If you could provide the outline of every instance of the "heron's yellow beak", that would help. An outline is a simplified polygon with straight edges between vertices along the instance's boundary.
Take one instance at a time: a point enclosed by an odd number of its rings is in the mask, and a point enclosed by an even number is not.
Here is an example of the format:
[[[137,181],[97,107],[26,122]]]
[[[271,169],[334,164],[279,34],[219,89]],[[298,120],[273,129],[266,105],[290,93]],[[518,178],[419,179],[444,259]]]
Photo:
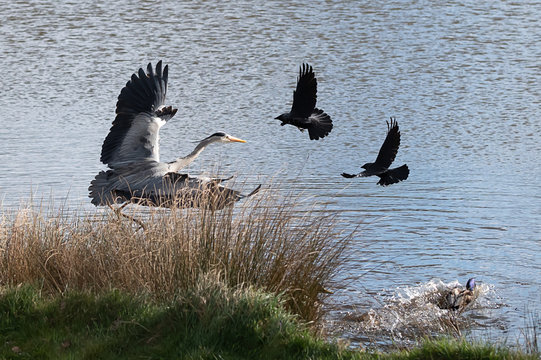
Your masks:
[[[228,136],[228,140],[232,142],[237,142],[246,143],[246,141],[239,138],[236,138],[232,136]]]

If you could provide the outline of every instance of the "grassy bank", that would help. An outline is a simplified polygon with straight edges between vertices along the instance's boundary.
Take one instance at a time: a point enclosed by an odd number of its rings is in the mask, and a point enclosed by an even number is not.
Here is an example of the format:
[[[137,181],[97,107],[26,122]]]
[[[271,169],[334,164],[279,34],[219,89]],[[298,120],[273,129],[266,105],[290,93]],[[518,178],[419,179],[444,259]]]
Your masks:
[[[70,292],[62,296],[47,297],[32,287],[26,286],[9,290],[0,297],[0,335],[2,346],[0,358],[12,357],[54,359],[91,359],[230,358],[254,359],[263,354],[268,358],[285,358],[291,354],[301,358],[306,351],[315,356],[330,354],[335,348],[312,338],[307,330],[298,327],[292,317],[281,307],[277,298],[251,289],[231,290],[221,283],[211,279],[202,279],[196,288],[178,293],[176,301],[158,304],[152,300],[113,291],[98,296],[77,292]]]
[[[0,222],[0,285],[14,286],[19,284],[40,283],[46,293],[62,293],[69,289],[96,293],[116,289],[132,295],[143,295],[164,301],[171,300],[181,291],[194,288],[201,277],[210,273],[217,274],[222,282],[231,287],[254,287],[270,293],[283,294],[288,309],[308,321],[317,321],[322,293],[345,259],[344,253],[350,237],[335,232],[334,217],[320,212],[312,212],[312,207],[302,203],[298,197],[275,197],[272,191],[267,191],[232,208],[216,211],[192,209],[160,210],[137,207],[124,209],[125,213],[140,220],[135,222],[116,215],[113,211],[81,216],[71,213],[27,209],[12,213],[4,213]],[[144,230],[139,226],[140,222],[144,223]]]
[[[309,207],[296,196],[279,198],[270,191],[236,206],[219,211],[190,209],[165,211],[132,207],[128,215],[138,218],[136,222],[118,216],[112,211],[82,215],[71,212],[24,209],[14,212],[3,212],[0,218],[0,359],[342,359],[532,359],[537,357],[511,352],[503,348],[452,341],[429,341],[419,348],[391,354],[370,354],[346,348],[320,338],[314,329],[321,315],[321,300],[334,275],[346,260],[346,251],[351,235],[335,232],[335,217]]]
[[[179,292],[175,300],[163,303],[143,297],[137,297],[118,291],[112,291],[99,295],[70,291],[62,295],[48,296],[35,287],[23,286],[3,290],[0,296],[0,358],[5,359],[263,359],[538,359],[536,355],[528,355],[488,345],[446,340],[428,341],[420,347],[407,351],[385,354],[366,353],[348,349],[322,340],[315,335],[284,308],[284,303],[278,297],[249,288],[231,289],[214,277],[204,277],[194,289]]]

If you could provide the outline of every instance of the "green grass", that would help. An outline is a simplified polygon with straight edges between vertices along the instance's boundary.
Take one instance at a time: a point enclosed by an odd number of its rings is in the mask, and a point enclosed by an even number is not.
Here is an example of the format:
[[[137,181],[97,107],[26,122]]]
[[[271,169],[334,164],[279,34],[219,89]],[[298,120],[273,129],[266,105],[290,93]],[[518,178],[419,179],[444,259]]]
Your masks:
[[[481,342],[472,342],[464,340],[458,340],[443,338],[434,340],[426,340],[420,347],[405,351],[389,355],[388,359],[405,360],[433,360],[438,359],[447,360],[490,360],[505,359],[509,360],[516,359],[539,359],[539,354],[527,354],[520,351],[515,351],[503,346],[497,346]]]
[[[178,293],[175,300],[165,303],[112,290],[100,295],[71,291],[64,294],[46,295],[34,286],[23,286],[4,289],[0,295],[0,359],[7,359],[454,359],[538,359],[537,355],[529,355],[490,345],[443,339],[424,342],[419,348],[387,354],[354,351],[326,341],[315,335],[294,316],[285,310],[283,302],[279,297],[249,288],[245,289],[231,289],[213,275],[200,279],[196,288]]]
[[[0,358],[76,359],[129,359],[222,358],[226,359],[283,358],[335,358],[340,351],[336,345],[326,343],[313,337],[307,328],[300,325],[293,316],[285,311],[282,303],[277,297],[251,289],[231,290],[221,283],[207,278],[202,280],[198,288],[178,294],[177,300],[166,304],[158,304],[148,299],[138,298],[116,291],[97,296],[78,292],[70,292],[62,296],[49,297],[42,294],[34,287],[26,286],[6,290],[0,298]]]

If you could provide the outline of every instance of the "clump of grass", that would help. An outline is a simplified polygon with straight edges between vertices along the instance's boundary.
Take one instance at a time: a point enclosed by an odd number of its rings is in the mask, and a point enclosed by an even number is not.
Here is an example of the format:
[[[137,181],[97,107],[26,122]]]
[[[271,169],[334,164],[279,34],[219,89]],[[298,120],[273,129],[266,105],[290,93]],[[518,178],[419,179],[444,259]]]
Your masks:
[[[526,308],[526,312],[528,315],[525,328],[522,331],[524,346],[527,352],[533,354],[540,354],[538,339],[538,335],[539,327],[541,324],[541,320],[538,314],[530,312]]]
[[[279,297],[264,293],[250,287],[233,289],[228,287],[215,276],[210,275],[201,279],[195,288],[178,292],[175,300],[162,305],[141,296],[137,297],[115,290],[94,296],[88,293],[69,291],[61,296],[47,296],[31,286],[12,288],[0,295],[0,358],[16,357],[50,359],[75,358],[79,359],[188,358],[272,359],[281,358],[345,358],[351,358],[352,354],[348,351],[314,337],[309,330],[285,310]]]
[[[321,293],[345,259],[344,253],[350,237],[335,232],[335,217],[321,212],[312,212],[314,206],[307,206],[296,196],[276,197],[271,190],[236,205],[216,212],[209,209],[182,209],[162,210],[132,206],[130,216],[141,218],[145,225],[144,231],[132,221],[121,219],[111,211],[98,215],[67,215],[63,211],[45,213],[41,211],[22,210],[15,214],[4,214],[0,227],[0,284],[12,286],[23,283],[40,283],[44,291],[62,293],[71,289],[83,291],[101,292],[116,288],[131,294],[145,294],[159,300],[170,301],[181,291],[194,288],[204,274],[219,274],[221,280],[230,287],[253,286],[268,292],[283,295],[288,309],[308,321],[318,320]]]

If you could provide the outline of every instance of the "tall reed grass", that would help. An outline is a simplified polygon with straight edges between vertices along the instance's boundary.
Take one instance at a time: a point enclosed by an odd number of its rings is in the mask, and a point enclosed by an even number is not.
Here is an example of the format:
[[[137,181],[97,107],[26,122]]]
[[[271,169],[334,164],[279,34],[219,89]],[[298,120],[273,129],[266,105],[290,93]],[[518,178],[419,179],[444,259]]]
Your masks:
[[[44,291],[58,293],[71,289],[81,291],[100,292],[118,289],[134,294],[147,294],[159,301],[170,301],[182,290],[193,288],[206,274],[217,274],[223,282],[233,287],[251,286],[284,296],[287,308],[308,321],[318,320],[322,292],[345,260],[345,253],[351,234],[342,234],[336,230],[336,216],[322,211],[315,211],[315,204],[308,205],[297,195],[279,196],[271,189],[219,211],[213,211],[205,207],[201,209],[172,209],[168,210],[131,206],[123,210],[145,223],[144,230],[132,221],[117,216],[114,211],[80,214],[59,210],[35,210],[31,208],[10,212],[3,211],[0,223],[0,284],[10,286],[26,283],[39,284]]]

